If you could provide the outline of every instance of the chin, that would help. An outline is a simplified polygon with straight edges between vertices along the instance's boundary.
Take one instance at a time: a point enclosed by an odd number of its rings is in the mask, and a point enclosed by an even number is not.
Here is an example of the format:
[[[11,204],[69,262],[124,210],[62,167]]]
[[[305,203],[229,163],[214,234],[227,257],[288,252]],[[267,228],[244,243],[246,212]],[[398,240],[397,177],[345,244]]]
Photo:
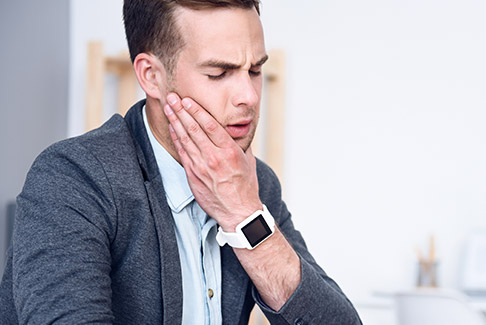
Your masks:
[[[242,150],[246,153],[247,151],[251,146],[252,142],[253,142],[256,131],[256,129],[253,129],[244,137],[234,139],[235,141]]]
[[[244,152],[246,153],[247,151],[251,146],[253,138],[249,139],[241,139],[236,141],[237,143]]]

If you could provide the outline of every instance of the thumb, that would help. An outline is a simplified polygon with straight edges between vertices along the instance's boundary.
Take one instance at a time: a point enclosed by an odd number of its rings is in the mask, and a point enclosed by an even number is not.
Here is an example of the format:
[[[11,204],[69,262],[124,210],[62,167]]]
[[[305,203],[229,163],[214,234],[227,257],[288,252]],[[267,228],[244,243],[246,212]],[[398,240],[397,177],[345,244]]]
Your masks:
[[[247,161],[251,163],[252,169],[256,171],[256,158],[253,154],[251,146],[248,146],[250,147],[246,150],[245,155]]]
[[[248,158],[253,158],[251,157],[255,158],[252,151],[252,147],[251,144],[245,152],[245,156]]]

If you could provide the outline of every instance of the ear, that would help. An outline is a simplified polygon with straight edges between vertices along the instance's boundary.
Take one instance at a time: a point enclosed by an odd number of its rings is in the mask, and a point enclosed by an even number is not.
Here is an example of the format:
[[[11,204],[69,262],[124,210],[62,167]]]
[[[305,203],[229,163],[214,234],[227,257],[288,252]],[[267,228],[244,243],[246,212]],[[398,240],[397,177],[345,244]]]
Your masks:
[[[166,89],[167,75],[164,67],[160,60],[152,54],[144,53],[139,53],[136,57],[133,63],[134,69],[138,80],[141,87],[147,95],[155,99],[159,99],[165,98],[166,94],[161,92],[162,89]]]

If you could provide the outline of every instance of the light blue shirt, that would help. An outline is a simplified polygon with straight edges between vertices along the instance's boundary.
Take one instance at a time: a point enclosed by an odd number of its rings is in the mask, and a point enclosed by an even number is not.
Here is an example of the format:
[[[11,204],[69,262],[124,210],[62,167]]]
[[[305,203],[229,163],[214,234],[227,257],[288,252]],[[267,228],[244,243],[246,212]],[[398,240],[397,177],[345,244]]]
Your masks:
[[[182,324],[187,325],[201,324],[212,325],[222,324],[221,300],[221,265],[220,248],[216,240],[217,224],[215,220],[207,216],[196,201],[189,186],[185,170],[165,149],[156,139],[152,133],[147,120],[145,106],[143,112],[144,123],[149,137],[162,178],[168,204],[171,209],[175,224],[175,230],[181,263],[183,294],[183,317]]]

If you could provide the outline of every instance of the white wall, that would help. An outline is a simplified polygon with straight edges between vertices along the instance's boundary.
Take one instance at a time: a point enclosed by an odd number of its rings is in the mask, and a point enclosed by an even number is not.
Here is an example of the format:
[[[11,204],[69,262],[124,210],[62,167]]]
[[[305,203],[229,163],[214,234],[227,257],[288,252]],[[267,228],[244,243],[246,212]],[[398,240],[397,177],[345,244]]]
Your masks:
[[[269,47],[285,47],[289,57],[289,72],[286,146],[286,198],[300,227],[317,259],[355,301],[362,302],[374,291],[388,291],[413,285],[415,274],[413,249],[417,245],[424,249],[428,234],[435,233],[439,252],[441,284],[454,287],[458,286],[458,263],[462,240],[471,229],[486,227],[486,131],[484,127],[486,120],[486,2],[477,0],[455,1],[317,1],[300,0],[297,8],[293,0],[264,1],[263,17]]]
[[[367,301],[374,291],[391,291],[412,286],[415,278],[414,246],[425,247],[429,234],[435,234],[440,262],[440,280],[442,285],[457,287],[460,247],[465,236],[473,229],[486,227],[486,70],[486,2],[478,0],[345,1],[341,0],[315,1],[263,0],[262,15],[268,48],[284,48],[288,56],[285,198],[316,259],[358,305]],[[73,73],[71,77],[70,134],[79,134],[84,90],[83,46],[88,38],[105,39],[110,50],[115,53],[125,47],[121,18],[121,0],[100,1],[72,0],[72,51]]]
[[[301,226],[310,233],[315,233],[316,224],[322,225],[323,235],[312,241],[322,259],[343,260],[343,253],[360,265],[366,264],[371,269],[375,263],[379,267],[363,279],[369,282],[379,273],[380,282],[397,283],[394,278],[408,261],[403,258],[431,232],[437,233],[439,248],[444,255],[449,249],[450,236],[476,225],[485,225],[485,203],[482,199],[486,189],[485,149],[486,85],[486,22],[483,18],[486,10],[484,1],[375,1],[363,3],[358,1],[326,1],[319,4],[309,1],[300,1],[302,12],[288,1],[265,1],[263,14],[269,47],[286,47],[289,57],[288,114],[286,163],[287,199],[292,207],[307,217]],[[335,263],[340,274],[355,274],[349,264]]]

